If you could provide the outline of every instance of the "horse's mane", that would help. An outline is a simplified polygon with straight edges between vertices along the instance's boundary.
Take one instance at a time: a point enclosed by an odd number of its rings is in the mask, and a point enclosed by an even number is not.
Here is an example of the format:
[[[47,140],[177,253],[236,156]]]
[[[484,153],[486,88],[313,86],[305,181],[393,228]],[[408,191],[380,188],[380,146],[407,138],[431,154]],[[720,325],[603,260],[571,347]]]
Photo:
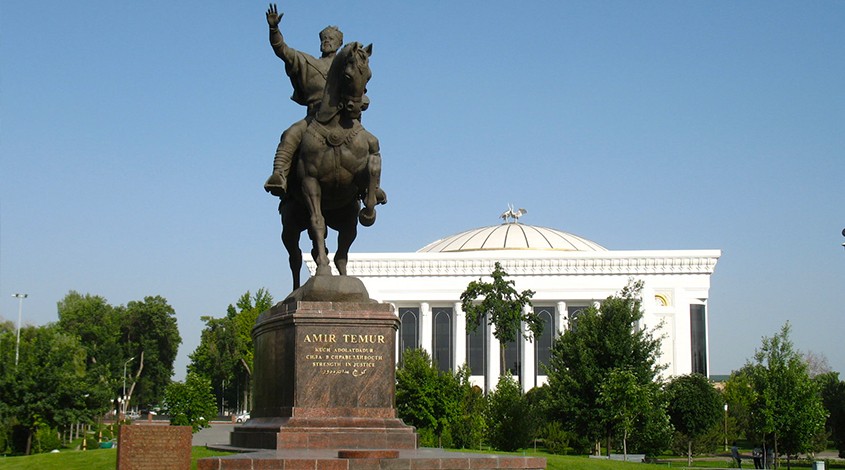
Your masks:
[[[351,42],[344,46],[335,56],[328,71],[322,99],[320,106],[317,112],[316,118],[319,122],[324,123],[330,120],[337,114],[341,107],[341,85],[343,78],[343,73],[346,65],[350,60],[354,60],[357,67],[362,73],[369,73],[368,59],[371,49],[371,45],[364,48],[362,44],[357,42]]]

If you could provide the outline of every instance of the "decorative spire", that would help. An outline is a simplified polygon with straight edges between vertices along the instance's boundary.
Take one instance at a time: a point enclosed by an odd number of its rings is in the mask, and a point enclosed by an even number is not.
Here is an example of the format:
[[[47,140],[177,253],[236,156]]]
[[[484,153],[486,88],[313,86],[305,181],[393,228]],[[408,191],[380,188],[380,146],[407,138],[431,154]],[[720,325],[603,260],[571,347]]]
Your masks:
[[[503,219],[506,223],[518,223],[518,219],[523,215],[527,213],[527,209],[520,208],[514,211],[514,207],[512,204],[508,204],[508,210],[502,213],[499,218]]]

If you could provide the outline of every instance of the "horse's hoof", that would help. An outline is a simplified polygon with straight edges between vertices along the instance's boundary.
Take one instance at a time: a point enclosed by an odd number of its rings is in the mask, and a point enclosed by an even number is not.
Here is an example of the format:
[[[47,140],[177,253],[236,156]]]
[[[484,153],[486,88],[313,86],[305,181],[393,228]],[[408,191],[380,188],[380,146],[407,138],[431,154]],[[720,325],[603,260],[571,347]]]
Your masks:
[[[316,269],[315,275],[318,276],[328,276],[332,275],[331,267],[327,266],[318,266]]]
[[[373,225],[376,219],[376,212],[374,209],[370,209],[364,208],[359,213],[359,221],[362,226],[368,227]]]

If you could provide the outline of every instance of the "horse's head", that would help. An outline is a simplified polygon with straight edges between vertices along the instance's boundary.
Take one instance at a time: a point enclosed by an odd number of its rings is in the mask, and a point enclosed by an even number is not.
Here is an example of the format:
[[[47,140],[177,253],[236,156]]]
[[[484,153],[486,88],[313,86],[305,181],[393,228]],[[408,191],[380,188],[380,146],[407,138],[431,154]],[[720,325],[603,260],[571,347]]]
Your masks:
[[[358,119],[365,106],[364,95],[366,91],[366,86],[371,76],[371,71],[369,67],[369,57],[372,53],[372,44],[365,47],[356,41],[343,47],[337,54],[333,60],[328,73],[322,102],[317,114],[317,119],[321,122],[326,122],[340,112],[353,119]]]

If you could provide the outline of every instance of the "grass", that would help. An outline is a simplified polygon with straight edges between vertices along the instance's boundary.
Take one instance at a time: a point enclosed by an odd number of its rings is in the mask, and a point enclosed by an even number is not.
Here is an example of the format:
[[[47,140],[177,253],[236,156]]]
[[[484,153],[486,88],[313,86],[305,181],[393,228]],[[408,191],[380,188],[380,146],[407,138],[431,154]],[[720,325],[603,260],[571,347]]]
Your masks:
[[[54,454],[39,454],[31,456],[11,457],[0,457],[0,470],[26,470],[34,468],[48,470],[112,470],[116,467],[117,449],[98,449],[87,451],[65,451]],[[527,450],[523,452],[504,453],[485,450],[481,453],[490,453],[530,456],[547,458],[547,470],[652,470],[672,468],[687,468],[685,458],[657,464],[647,464],[594,459],[583,456],[570,456],[549,454],[544,452]],[[711,459],[707,460],[701,459],[693,461],[693,468],[729,468],[731,464],[730,459]],[[192,447],[192,469],[196,469],[196,461],[200,458],[225,455],[230,453],[209,450],[204,447]],[[805,468],[811,467],[808,462],[802,461],[803,465],[793,462],[792,467]],[[836,465],[828,463],[827,468],[845,468],[839,460]],[[742,468],[753,468],[753,463],[749,462]],[[782,461],[782,469],[786,469],[785,461]],[[480,452],[468,450],[464,452]]]
[[[58,453],[37,454],[32,456],[0,457],[0,470],[26,470],[33,469],[56,470],[112,470],[116,467],[117,455],[117,449],[97,449],[88,451],[65,451]],[[197,469],[196,460],[201,458],[224,455],[229,455],[229,453],[209,450],[204,447],[192,447],[192,469]]]

